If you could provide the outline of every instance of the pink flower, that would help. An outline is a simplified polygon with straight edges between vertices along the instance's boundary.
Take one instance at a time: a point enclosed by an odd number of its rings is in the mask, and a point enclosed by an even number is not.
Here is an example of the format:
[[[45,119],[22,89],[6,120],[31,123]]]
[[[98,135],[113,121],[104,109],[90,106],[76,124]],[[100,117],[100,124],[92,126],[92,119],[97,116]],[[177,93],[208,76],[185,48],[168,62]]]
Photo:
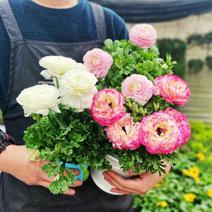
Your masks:
[[[133,150],[138,149],[141,145],[139,137],[140,126],[141,127],[140,123],[135,123],[133,122],[133,118],[129,115],[131,114],[126,114],[126,115],[122,117],[119,121],[116,122],[112,125],[106,128],[107,137],[109,138],[109,141],[113,143],[113,147],[121,150],[125,149],[126,150]]]
[[[90,71],[92,73],[98,78],[103,78],[107,75],[109,70],[111,67],[113,63],[113,59],[111,55],[108,53],[100,49],[96,48],[92,49],[94,50],[89,51],[84,55],[83,60],[85,65]]]
[[[153,83],[149,80],[148,80],[146,76],[141,75],[137,74],[133,74],[125,79],[122,83],[122,92],[123,96],[129,98],[133,99],[138,103],[142,105],[145,105],[151,98],[153,94]]]
[[[141,122],[141,128],[140,133],[141,143],[145,146],[147,151],[153,154],[170,154],[176,150],[176,149],[182,145],[182,137],[181,133],[182,133],[178,126],[178,125],[174,118],[165,112],[163,111],[159,111],[161,112],[156,112],[148,116],[144,117],[142,121]]]
[[[186,143],[188,143],[186,142],[190,139],[191,133],[190,126],[185,115],[182,113],[172,108],[169,108],[164,111],[174,118],[177,123],[178,126],[180,130],[182,137],[181,145],[182,143],[182,145]]]
[[[186,82],[176,75],[170,74],[168,75],[161,76],[156,78],[154,83],[155,85],[154,90],[154,94],[157,95],[161,95],[163,99],[170,103],[175,104],[180,106],[184,106],[187,102],[190,96],[190,91]]]
[[[93,103],[90,110],[93,118],[99,125],[104,126],[109,126],[113,124],[120,119],[125,115],[125,109],[124,105],[125,101],[123,96],[117,90],[113,89],[104,89],[100,91],[94,96]]]
[[[137,25],[136,25],[130,30],[129,35],[130,40],[133,44],[138,46],[144,49],[150,48],[156,43],[157,37],[157,33],[153,26],[152,26],[148,24],[139,24]]]

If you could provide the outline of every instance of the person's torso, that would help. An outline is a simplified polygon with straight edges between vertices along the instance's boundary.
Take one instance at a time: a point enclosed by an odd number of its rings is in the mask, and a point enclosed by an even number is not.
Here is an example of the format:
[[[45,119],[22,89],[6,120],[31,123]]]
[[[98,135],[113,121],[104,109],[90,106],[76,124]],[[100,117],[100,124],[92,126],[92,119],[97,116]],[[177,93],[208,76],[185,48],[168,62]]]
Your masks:
[[[96,31],[95,24],[93,20],[93,14],[90,6],[86,0],[79,0],[78,5],[67,9],[54,9],[40,6],[31,0],[9,0],[13,12],[19,26],[24,39],[31,40],[66,43],[74,43],[91,41],[96,39]],[[0,108],[4,109],[6,96],[8,91],[10,56],[11,50],[10,41],[4,25],[0,17]],[[112,40],[119,39],[125,39],[128,37],[125,25],[122,19],[112,11],[106,8],[103,8],[105,17],[107,38],[111,38]]]

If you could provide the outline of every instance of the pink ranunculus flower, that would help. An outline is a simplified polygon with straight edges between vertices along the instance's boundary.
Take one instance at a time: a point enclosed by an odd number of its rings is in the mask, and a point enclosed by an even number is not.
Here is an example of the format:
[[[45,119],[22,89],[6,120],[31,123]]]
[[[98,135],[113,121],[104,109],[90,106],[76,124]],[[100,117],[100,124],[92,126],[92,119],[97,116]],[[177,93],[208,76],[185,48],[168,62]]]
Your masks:
[[[141,75],[137,74],[133,74],[125,79],[122,83],[122,93],[124,97],[133,99],[138,103],[142,105],[145,105],[151,98],[153,94],[153,85],[152,81],[148,80],[146,76]]]
[[[191,133],[190,126],[185,115],[182,113],[172,108],[169,108],[164,111],[174,118],[177,123],[179,128],[182,135],[182,139],[181,143],[182,145],[186,143],[188,143],[186,142],[190,139]]]
[[[187,102],[190,96],[190,91],[186,82],[176,75],[172,74],[168,74],[168,75],[161,76],[156,78],[154,84],[155,84],[154,89],[154,95],[161,95],[163,99],[170,103],[175,104],[180,106],[184,106]]]
[[[138,46],[144,49],[147,49],[152,47],[156,43],[157,37],[157,33],[153,26],[148,24],[137,24],[130,30],[129,35],[130,40],[133,44]]]
[[[98,78],[103,78],[107,75],[109,70],[112,66],[113,64],[113,60],[112,56],[108,53],[100,49],[96,48],[93,48],[95,49],[89,51],[84,55],[83,60],[85,65],[90,71],[92,73]]]
[[[138,149],[141,145],[140,138],[140,130],[141,124],[139,123],[135,123],[133,122],[133,118],[129,115],[131,114],[126,114],[126,115],[122,117],[119,121],[116,122],[112,125],[106,128],[107,138],[108,136],[109,141],[113,143],[113,147],[122,150],[134,150]]]
[[[177,123],[174,118],[167,113],[163,111],[159,111],[147,116],[142,119],[141,123],[141,127],[140,134],[141,142],[146,148],[146,150],[152,154],[170,154],[176,150],[176,149],[182,145],[182,133]]]
[[[104,89],[100,91],[94,96],[92,105],[90,110],[93,118],[99,125],[104,126],[109,126],[113,124],[124,116],[126,112],[126,110],[124,106],[125,101],[124,98],[121,93],[114,89]]]

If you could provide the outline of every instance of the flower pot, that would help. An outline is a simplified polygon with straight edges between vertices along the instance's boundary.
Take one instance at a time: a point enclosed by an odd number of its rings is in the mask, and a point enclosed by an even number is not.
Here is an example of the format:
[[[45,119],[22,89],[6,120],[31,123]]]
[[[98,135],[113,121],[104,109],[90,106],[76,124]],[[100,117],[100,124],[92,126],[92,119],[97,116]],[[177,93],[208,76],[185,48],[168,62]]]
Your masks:
[[[83,166],[84,166],[84,169],[82,169],[82,166],[71,163],[65,163],[65,167],[69,169],[72,169],[77,170],[81,173],[77,176],[76,175],[76,180],[83,181],[85,181],[87,179],[87,175],[89,174],[85,173],[87,171],[88,173],[88,167],[85,163]]]
[[[101,171],[94,169],[95,170],[91,170],[91,176],[96,185],[102,190],[106,192],[107,193],[115,195],[122,195],[110,191],[114,187],[111,185],[104,179],[103,172],[107,170],[101,170]],[[126,175],[121,168],[118,160],[114,157],[110,155],[107,155],[106,158],[109,161],[112,168],[111,170],[117,173],[123,177],[128,178],[130,177]]]

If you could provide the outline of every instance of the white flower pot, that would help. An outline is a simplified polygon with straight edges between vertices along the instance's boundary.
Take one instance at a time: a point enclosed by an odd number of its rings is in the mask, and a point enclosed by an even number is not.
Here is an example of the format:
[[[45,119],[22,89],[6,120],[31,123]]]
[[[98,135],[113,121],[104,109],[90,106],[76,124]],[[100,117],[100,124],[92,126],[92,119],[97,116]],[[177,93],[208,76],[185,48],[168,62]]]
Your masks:
[[[102,190],[106,192],[107,193],[115,195],[122,195],[109,191],[114,187],[111,185],[104,179],[103,172],[107,170],[98,171],[100,170],[93,169],[95,170],[91,170],[91,176],[96,185]],[[120,167],[119,161],[114,157],[110,155],[107,155],[106,159],[109,161],[112,167],[112,169],[111,170],[126,178],[128,178],[130,177],[126,175]]]

